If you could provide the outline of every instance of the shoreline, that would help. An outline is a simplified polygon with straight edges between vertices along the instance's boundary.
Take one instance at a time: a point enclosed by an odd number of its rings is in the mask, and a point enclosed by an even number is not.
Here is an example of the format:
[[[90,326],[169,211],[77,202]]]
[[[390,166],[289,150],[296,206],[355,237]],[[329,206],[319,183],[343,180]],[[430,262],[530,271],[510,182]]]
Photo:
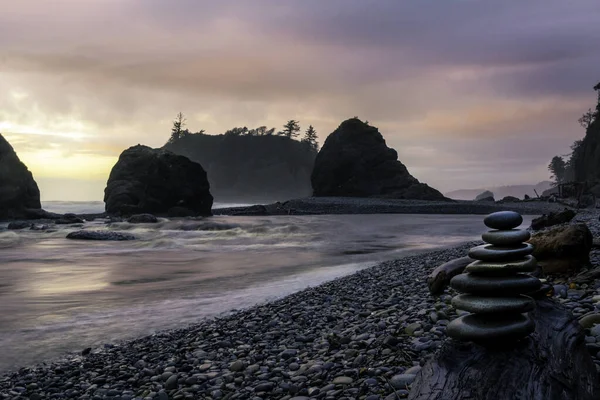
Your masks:
[[[537,199],[515,202],[495,202],[460,200],[436,201],[372,198],[334,197],[310,197],[301,199],[295,199],[267,204],[257,204],[249,206],[212,208],[212,216],[226,215],[238,216],[315,215],[354,214],[407,214],[484,215],[498,211],[516,211],[523,215],[540,215],[563,210],[565,208],[572,208],[560,203],[552,203]],[[22,220],[44,222],[50,222],[64,218],[75,217],[90,221],[96,219],[115,217],[104,212],[100,213],[70,213],[60,214],[41,209],[37,210],[26,210],[20,218],[0,219],[0,222],[5,222]],[[156,217],[168,217],[164,214],[155,213]],[[196,217],[182,217],[186,218],[198,218]]]
[[[27,397],[39,393],[44,399],[49,393],[40,391],[51,381],[58,380],[78,370],[77,381],[84,386],[75,397],[84,398],[105,397],[110,393],[126,398],[159,398],[163,389],[172,398],[245,398],[263,391],[267,399],[315,395],[324,389],[358,394],[366,391],[374,395],[390,395],[399,389],[391,386],[390,380],[424,361],[444,340],[445,323],[456,316],[449,304],[450,296],[446,295],[441,302],[428,294],[425,278],[434,267],[450,259],[463,256],[476,242],[469,242],[459,246],[385,262],[279,299],[240,311],[232,311],[223,316],[194,323],[186,328],[165,331],[94,350],[87,356],[68,355],[63,359],[0,374],[0,398],[12,391]]]
[[[254,205],[247,207],[233,207],[212,209],[213,215],[310,215],[333,214],[384,214],[388,213],[403,214],[441,214],[452,215],[459,214],[484,215],[498,211],[516,211],[523,215],[539,215],[555,211],[561,211],[567,206],[559,203],[551,203],[541,200],[533,200],[514,202],[495,202],[460,200],[438,201],[368,198],[334,197],[311,197],[302,199],[296,199],[263,205]]]

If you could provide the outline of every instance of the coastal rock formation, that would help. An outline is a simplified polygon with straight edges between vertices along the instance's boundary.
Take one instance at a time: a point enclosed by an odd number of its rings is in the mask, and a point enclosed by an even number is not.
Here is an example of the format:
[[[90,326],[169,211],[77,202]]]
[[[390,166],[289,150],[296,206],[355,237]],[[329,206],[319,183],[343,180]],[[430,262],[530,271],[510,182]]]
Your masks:
[[[483,192],[476,196],[475,201],[495,201],[493,193],[487,190]]]
[[[187,158],[162,149],[153,149],[147,146],[137,145],[124,151],[113,168],[109,177],[104,198],[107,213],[112,214],[129,215],[146,213],[159,214],[167,214],[171,208],[184,208],[196,215],[210,215],[213,201],[210,191],[206,173],[200,164],[191,161]]]
[[[311,180],[314,196],[367,197],[381,197],[403,199],[444,200],[445,198],[440,192],[419,181],[410,174],[405,165],[398,160],[397,152],[387,146],[385,141],[378,129],[356,118],[352,118],[345,121],[332,133],[328,137],[316,158]]]
[[[529,238],[529,232],[516,229],[524,220],[517,212],[503,211],[490,214],[484,220],[485,225],[493,229],[481,237],[489,244],[476,247],[470,250],[469,257],[478,260],[465,267],[466,273],[458,275],[451,280],[450,284],[455,290],[464,293],[452,299],[452,303],[456,308],[473,313],[455,319],[448,324],[447,333],[453,338],[496,347],[522,338],[534,331],[535,327],[533,322],[526,313],[535,307],[534,299],[524,295],[540,289],[541,283],[538,279],[522,273],[534,271],[537,261],[530,255],[533,251],[533,246],[522,243]]]
[[[31,173],[27,168],[20,160],[12,147],[4,137],[0,133],[0,218],[4,219],[9,218],[14,218],[27,217],[27,209],[41,209],[40,196],[39,189]]]
[[[544,273],[550,274],[557,273],[577,272],[585,265],[589,264],[589,256],[593,243],[593,236],[589,229],[585,223],[557,226],[534,234],[528,242],[534,246],[534,255],[538,261]]]
[[[519,198],[512,196],[506,196],[499,201],[501,202],[519,202],[520,200]]]

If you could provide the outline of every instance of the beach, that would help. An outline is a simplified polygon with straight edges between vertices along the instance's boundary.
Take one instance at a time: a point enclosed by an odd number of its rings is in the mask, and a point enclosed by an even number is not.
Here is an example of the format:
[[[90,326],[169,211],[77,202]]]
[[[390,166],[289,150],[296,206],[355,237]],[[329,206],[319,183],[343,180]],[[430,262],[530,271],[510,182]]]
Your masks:
[[[445,325],[458,316],[449,301],[454,293],[451,289],[437,298],[429,294],[425,280],[433,268],[452,259],[465,256],[470,248],[481,242],[471,241],[451,248],[403,257],[382,263],[275,300],[201,321],[180,329],[160,331],[152,335],[93,348],[51,363],[24,368],[0,378],[0,398],[162,399],[365,399],[369,400],[407,398],[411,384],[420,368],[446,340]],[[599,310],[600,281],[571,286],[566,278],[549,281],[556,287],[556,300],[579,317]],[[600,232],[596,210],[580,212],[576,220],[586,222],[596,237]],[[586,344],[597,365],[600,340],[586,330]],[[594,250],[591,263],[598,266],[599,256]]]

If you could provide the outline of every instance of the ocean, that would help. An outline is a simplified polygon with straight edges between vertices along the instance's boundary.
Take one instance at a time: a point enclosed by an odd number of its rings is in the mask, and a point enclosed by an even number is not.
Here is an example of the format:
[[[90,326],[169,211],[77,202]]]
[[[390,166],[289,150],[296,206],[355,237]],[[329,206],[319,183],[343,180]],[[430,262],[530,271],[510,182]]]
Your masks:
[[[5,224],[0,224],[0,352],[0,371],[12,370],[30,364],[54,359],[68,352],[79,352],[86,348],[149,334],[162,330],[183,327],[208,317],[213,317],[274,299],[371,266],[379,262],[477,240],[486,229],[480,215],[386,215],[336,215],[249,217],[219,216],[198,219],[162,220],[157,224],[137,225],[126,223],[107,223],[104,219],[85,223],[82,227],[60,226],[44,231],[8,231]],[[68,233],[82,228],[125,232],[135,235],[138,240],[125,242],[99,242],[73,241],[65,238]],[[102,203],[59,202],[44,205],[49,211],[85,213],[102,212]]]

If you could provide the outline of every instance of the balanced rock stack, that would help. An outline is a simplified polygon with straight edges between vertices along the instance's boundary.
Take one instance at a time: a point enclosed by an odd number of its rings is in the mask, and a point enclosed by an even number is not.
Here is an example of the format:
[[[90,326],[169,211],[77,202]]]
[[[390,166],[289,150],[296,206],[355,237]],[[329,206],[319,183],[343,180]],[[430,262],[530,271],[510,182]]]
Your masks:
[[[534,309],[535,301],[525,294],[534,292],[541,288],[541,280],[524,273],[533,271],[536,266],[536,259],[532,256],[533,246],[525,242],[530,239],[530,233],[524,230],[514,229],[521,225],[523,217],[515,212],[503,211],[488,215],[484,220],[485,225],[493,229],[483,234],[482,239],[489,244],[470,249],[469,256],[476,260],[465,268],[465,273],[455,276],[450,283],[451,287],[462,293],[451,300],[454,307],[471,313],[458,318],[450,322],[447,328],[448,335],[458,340],[471,341],[484,345],[491,344],[495,345],[505,342],[512,342],[533,333],[535,327],[527,312]]]

